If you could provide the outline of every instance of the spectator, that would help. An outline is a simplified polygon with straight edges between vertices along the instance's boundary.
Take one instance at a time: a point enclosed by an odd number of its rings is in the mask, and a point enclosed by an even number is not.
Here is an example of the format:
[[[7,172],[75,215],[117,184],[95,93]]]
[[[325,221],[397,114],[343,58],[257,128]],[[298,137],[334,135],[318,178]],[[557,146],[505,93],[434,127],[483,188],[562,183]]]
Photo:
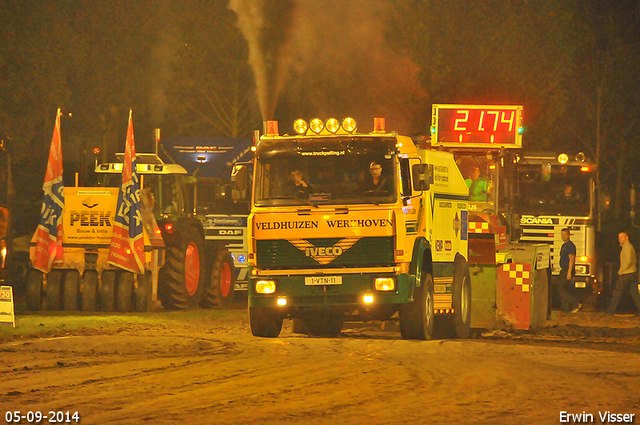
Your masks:
[[[576,253],[576,249],[575,245],[570,239],[570,231],[567,227],[561,230],[561,237],[564,243],[561,248],[560,255],[560,263],[561,271],[559,277],[559,291],[561,299],[561,307],[563,312],[570,312],[575,313],[583,306],[577,302],[573,294],[574,288],[575,265]]]
[[[619,242],[621,247],[620,258],[620,268],[618,272],[619,277],[613,292],[610,305],[606,313],[610,315],[614,314],[618,306],[624,288],[627,288],[636,306],[637,310],[636,314],[640,317],[640,294],[638,290],[638,285],[635,249],[629,241],[628,235],[625,231],[619,234]]]

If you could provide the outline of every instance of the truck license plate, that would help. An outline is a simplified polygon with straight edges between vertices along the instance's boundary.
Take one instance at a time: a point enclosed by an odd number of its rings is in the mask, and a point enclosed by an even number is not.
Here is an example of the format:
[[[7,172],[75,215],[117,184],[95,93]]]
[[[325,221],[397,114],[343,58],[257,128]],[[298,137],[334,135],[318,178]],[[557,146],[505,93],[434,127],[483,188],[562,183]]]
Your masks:
[[[305,277],[305,285],[338,285],[342,284],[342,276],[319,276],[315,277]]]
[[[586,282],[575,282],[575,287],[578,288],[586,288]]]

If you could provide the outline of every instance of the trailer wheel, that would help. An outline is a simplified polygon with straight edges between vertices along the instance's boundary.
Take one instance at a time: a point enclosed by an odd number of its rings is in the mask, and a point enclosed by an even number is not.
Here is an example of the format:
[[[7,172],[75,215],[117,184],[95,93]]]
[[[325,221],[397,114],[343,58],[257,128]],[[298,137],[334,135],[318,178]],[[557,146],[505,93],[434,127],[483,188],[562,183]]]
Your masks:
[[[123,271],[119,274],[116,290],[116,310],[119,312],[132,312],[132,301],[134,290],[134,280],[133,273],[127,271]]]
[[[62,294],[63,296],[63,309],[66,311],[78,311],[78,300],[80,281],[79,283],[80,278],[78,270],[67,270],[64,274],[64,282]]]
[[[140,312],[147,312],[151,310],[152,304],[152,276],[150,271],[148,271],[144,274],[137,275],[137,286],[135,292],[135,311]]]
[[[422,272],[421,285],[415,289],[413,302],[401,305],[399,313],[401,336],[405,339],[411,339],[428,340],[433,337],[434,323],[434,291],[433,280],[431,274],[426,272]]]
[[[317,317],[305,319],[306,326],[309,334],[314,336],[335,337],[339,336],[341,332],[343,324],[343,319],[341,318],[321,316],[322,317]]]
[[[262,337],[274,338],[278,337],[282,329],[283,321],[282,315],[268,308],[261,308],[249,307],[249,318],[251,330],[253,336]]]
[[[233,260],[230,253],[225,249],[218,249],[215,254],[210,273],[208,274],[210,278],[209,285],[205,287],[200,305],[204,308],[227,308],[232,304],[234,295],[236,276]]]
[[[97,311],[98,303],[98,291],[99,287],[98,282],[98,274],[96,270],[86,270],[83,277],[82,300],[82,311],[87,312],[93,312]]]
[[[159,272],[159,295],[164,309],[184,309],[198,306],[202,297],[204,274],[204,261],[203,236],[194,225],[187,224],[186,228],[182,234],[182,242],[180,246],[167,247],[165,264],[161,268]]]
[[[51,270],[47,275],[47,283],[45,289],[45,301],[46,309],[50,311],[56,311],[60,310],[61,304],[61,294],[62,272],[61,270]]]
[[[27,309],[30,311],[40,311],[42,308],[43,280],[43,273],[36,269],[31,269],[28,274],[27,285]]]
[[[115,292],[116,272],[112,270],[107,270],[102,273],[101,282],[99,291],[100,299],[100,310],[106,312],[111,312],[115,311]]]

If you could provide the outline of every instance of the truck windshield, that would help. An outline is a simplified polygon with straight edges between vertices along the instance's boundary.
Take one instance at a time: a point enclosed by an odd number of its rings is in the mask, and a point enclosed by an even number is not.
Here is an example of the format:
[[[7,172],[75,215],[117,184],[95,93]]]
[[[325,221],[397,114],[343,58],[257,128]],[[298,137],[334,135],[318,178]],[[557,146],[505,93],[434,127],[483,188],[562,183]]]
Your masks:
[[[197,194],[196,194],[198,214],[248,214],[250,209],[250,201],[238,200],[233,197],[234,187],[233,182],[215,178],[199,177],[196,184]],[[188,185],[191,190],[193,190],[192,185]]]
[[[556,215],[579,216],[589,216],[591,209],[591,198],[593,194],[591,188],[592,172],[582,172],[580,166],[546,166],[539,164],[521,164],[518,167],[520,202],[520,213],[524,215]]]
[[[328,139],[263,141],[259,146],[255,187],[255,204],[261,206],[336,204],[391,203],[397,200],[396,181],[397,171],[395,157],[395,139],[372,138],[359,139]]]

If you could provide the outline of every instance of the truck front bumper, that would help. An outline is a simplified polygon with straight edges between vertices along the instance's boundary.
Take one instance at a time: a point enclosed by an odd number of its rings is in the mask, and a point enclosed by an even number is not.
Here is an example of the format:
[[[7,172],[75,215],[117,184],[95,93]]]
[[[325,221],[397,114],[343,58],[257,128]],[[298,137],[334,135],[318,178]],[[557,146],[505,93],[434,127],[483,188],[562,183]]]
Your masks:
[[[415,284],[415,278],[409,274],[375,273],[344,274],[340,275],[332,274],[331,277],[340,277],[342,283],[330,285],[309,285],[306,278],[317,277],[321,275],[311,273],[307,275],[269,276],[262,273],[260,277],[250,276],[248,285],[249,295],[249,306],[260,308],[278,308],[285,311],[297,308],[322,308],[350,307],[401,304],[411,302],[413,298],[413,291]],[[395,277],[395,289],[390,291],[379,291],[374,288],[374,280],[378,278],[386,278]],[[275,282],[275,289],[273,293],[265,294],[256,292],[256,282],[267,280]]]

